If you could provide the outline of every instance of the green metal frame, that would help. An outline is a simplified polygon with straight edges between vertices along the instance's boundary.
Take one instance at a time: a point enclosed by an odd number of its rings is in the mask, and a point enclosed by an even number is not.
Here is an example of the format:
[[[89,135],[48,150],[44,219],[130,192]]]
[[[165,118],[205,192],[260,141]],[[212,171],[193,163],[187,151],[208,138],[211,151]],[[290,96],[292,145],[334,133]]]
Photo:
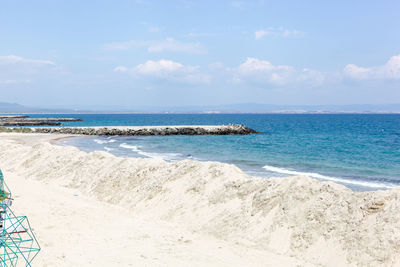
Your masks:
[[[0,169],[0,267],[21,266],[32,266],[31,263],[40,251],[40,246],[36,239],[26,216],[16,216],[10,207],[12,198],[12,196],[4,180],[3,174]]]

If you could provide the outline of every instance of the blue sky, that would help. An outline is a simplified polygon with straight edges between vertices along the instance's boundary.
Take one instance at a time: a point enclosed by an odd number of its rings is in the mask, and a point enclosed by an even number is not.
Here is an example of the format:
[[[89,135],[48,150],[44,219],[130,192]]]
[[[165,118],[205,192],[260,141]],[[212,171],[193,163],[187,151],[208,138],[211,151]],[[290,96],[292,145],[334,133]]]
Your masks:
[[[377,104],[400,103],[400,1],[145,1],[43,1],[0,1],[0,101],[39,106],[84,106],[103,105],[133,107],[138,106],[170,106],[227,104],[249,102],[269,104]]]

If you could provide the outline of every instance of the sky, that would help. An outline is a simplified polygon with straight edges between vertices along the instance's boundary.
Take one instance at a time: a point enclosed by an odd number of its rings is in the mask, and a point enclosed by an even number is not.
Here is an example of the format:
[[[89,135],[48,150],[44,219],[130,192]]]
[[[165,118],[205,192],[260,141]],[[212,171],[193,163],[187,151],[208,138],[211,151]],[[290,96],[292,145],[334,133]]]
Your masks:
[[[123,107],[209,105],[248,103],[291,105],[400,104],[400,1],[341,1],[258,1],[192,1],[188,0],[166,1],[129,0],[90,1],[60,0],[36,1],[0,0],[0,102],[13,102],[31,106],[52,107],[116,106]]]

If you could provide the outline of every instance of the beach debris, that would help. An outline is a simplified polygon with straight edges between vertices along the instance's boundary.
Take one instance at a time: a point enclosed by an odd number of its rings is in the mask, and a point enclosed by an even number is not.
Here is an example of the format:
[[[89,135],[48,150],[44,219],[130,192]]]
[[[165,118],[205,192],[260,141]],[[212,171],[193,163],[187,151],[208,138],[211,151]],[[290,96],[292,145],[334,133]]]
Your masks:
[[[40,247],[33,233],[27,217],[25,216],[16,216],[10,207],[13,199],[11,194],[4,180],[2,173],[0,169],[0,266],[4,267],[15,266],[31,266],[31,263],[40,251]]]

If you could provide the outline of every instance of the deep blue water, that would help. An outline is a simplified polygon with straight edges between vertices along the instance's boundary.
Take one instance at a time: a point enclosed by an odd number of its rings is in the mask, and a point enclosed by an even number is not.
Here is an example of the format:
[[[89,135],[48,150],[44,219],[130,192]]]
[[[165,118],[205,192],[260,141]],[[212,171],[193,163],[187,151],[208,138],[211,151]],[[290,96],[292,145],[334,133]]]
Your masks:
[[[271,114],[108,114],[87,114],[75,115],[31,115],[31,117],[79,117],[85,121],[65,123],[65,126],[136,125],[206,125],[240,123],[262,132],[262,134],[242,136],[162,136],[140,137],[105,137],[75,138],[64,140],[65,144],[77,146],[85,151],[104,150],[119,156],[152,157],[160,157],[171,161],[185,159],[209,160],[232,163],[252,175],[265,177],[278,176],[285,176],[305,173],[318,179],[335,181],[341,183],[354,190],[384,189],[400,186],[400,115],[350,114],[301,114],[297,115]]]

